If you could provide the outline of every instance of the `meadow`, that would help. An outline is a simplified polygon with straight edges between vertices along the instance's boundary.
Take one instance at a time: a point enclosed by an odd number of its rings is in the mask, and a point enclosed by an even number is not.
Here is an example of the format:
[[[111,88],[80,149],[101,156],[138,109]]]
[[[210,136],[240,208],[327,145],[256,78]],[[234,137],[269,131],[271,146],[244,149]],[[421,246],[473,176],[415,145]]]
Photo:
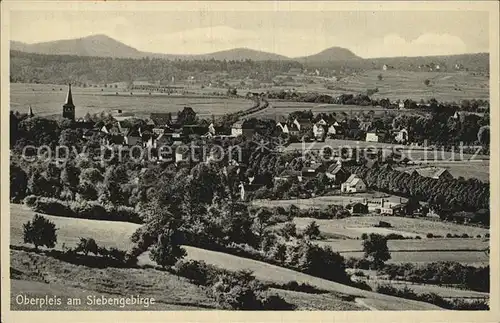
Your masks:
[[[396,217],[384,216],[358,216],[341,219],[326,220],[307,218],[293,218],[298,228],[305,228],[310,222],[315,221],[320,226],[320,230],[327,234],[337,234],[346,236],[355,239],[361,236],[363,232],[369,233],[373,226],[381,221],[389,222],[392,226],[390,230],[399,232],[400,234],[419,235],[424,240],[427,234],[440,235],[444,237],[448,233],[461,235],[465,233],[471,236],[481,235],[483,238],[489,231],[488,229],[472,226],[458,224],[447,222],[435,221],[417,218]],[[450,239],[451,243],[457,239]]]
[[[489,160],[484,160],[477,162],[442,162],[424,163],[417,166],[400,167],[395,169],[403,171],[410,170],[418,168],[431,166],[436,167],[442,167],[447,169],[455,178],[462,177],[466,179],[472,178],[476,178],[484,182],[490,182],[490,164]]]
[[[135,92],[133,96],[129,92],[122,89],[102,88],[92,88],[72,87],[73,100],[76,107],[76,117],[82,117],[87,113],[91,114],[105,112],[111,112],[119,108],[125,113],[134,113],[138,117],[145,117],[152,113],[160,113],[177,112],[189,105],[199,116],[207,118],[213,115],[217,116],[249,108],[253,105],[253,101],[240,98],[215,97],[206,95],[199,95],[179,96],[154,93],[150,95],[146,92]],[[14,111],[27,112],[30,104],[35,115],[45,116],[58,115],[62,113],[62,106],[66,100],[67,86],[56,85],[11,83],[10,88],[10,109]]]

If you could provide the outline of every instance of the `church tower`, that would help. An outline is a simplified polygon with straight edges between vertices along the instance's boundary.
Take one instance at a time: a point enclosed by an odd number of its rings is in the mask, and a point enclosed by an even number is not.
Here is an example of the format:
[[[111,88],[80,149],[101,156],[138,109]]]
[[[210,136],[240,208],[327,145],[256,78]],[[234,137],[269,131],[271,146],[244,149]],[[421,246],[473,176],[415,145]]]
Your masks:
[[[66,101],[64,105],[63,106],[63,118],[68,118],[72,120],[76,119],[75,118],[75,106],[73,103],[71,88],[71,84],[69,84],[69,86]]]
[[[28,117],[33,117],[34,115],[31,105],[29,105]]]

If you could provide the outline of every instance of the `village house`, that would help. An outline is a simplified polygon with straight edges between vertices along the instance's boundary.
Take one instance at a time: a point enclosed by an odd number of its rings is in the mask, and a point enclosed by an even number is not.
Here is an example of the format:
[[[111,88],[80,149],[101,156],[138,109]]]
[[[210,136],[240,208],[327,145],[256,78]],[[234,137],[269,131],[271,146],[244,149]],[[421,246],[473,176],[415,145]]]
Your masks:
[[[344,132],[342,127],[336,120],[333,124],[328,127],[327,134],[328,137],[333,138],[337,137],[343,134],[343,132]]]
[[[330,165],[326,171],[325,173],[327,177],[331,180],[332,184],[332,186],[336,187],[340,186],[343,182],[345,182],[350,175],[343,167],[339,159],[339,162]]]
[[[379,136],[374,132],[367,132],[366,135],[366,142],[379,142]]]
[[[366,185],[361,178],[359,178],[356,174],[352,174],[345,182],[341,184],[341,192],[344,193],[352,193],[365,192],[366,190]]]
[[[124,141],[125,145],[132,146],[141,145],[142,143],[142,137],[139,130],[135,127],[131,128],[121,128],[123,129],[127,129],[127,131],[125,135],[124,136]]]
[[[254,134],[254,130],[247,122],[243,121],[237,121],[232,125],[231,130],[231,135],[236,137],[238,136],[242,136],[247,138],[251,138]]]
[[[320,140],[324,138],[327,132],[326,125],[322,124],[318,122],[313,125],[313,131],[314,137],[318,140]]]
[[[304,166],[301,171],[302,177],[316,177],[320,172],[324,172],[325,171],[325,167],[323,163],[313,162],[308,166]]]

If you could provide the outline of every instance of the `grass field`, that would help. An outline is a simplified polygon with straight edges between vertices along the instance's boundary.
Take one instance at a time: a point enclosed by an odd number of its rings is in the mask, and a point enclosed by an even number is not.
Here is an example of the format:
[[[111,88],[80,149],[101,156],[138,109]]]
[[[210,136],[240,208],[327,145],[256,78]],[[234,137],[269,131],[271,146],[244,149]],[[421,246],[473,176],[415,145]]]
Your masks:
[[[418,252],[410,251],[408,252],[391,252],[391,259],[386,263],[425,263],[441,261],[453,261],[472,266],[484,266],[489,264],[489,257],[482,251],[447,251]],[[363,252],[340,252],[345,257],[363,258]]]
[[[406,198],[375,191],[373,192],[357,193],[342,195],[321,196],[307,199],[274,200],[258,199],[252,201],[253,205],[264,207],[276,207],[280,206],[286,208],[294,205],[302,209],[318,208],[325,207],[329,205],[346,205],[358,202],[362,202],[366,199],[368,200],[384,198],[384,200],[394,203],[405,203],[408,199]]]
[[[322,232],[329,234],[338,234],[353,238],[359,238],[363,232],[363,229],[370,229],[381,221],[389,222],[392,226],[390,229],[396,231],[419,235],[424,239],[428,233],[444,236],[448,233],[461,235],[466,233],[475,237],[479,234],[483,237],[490,230],[482,228],[452,223],[413,218],[380,216],[360,216],[358,217],[350,217],[342,219],[320,220],[309,218],[293,218],[298,228],[305,228],[311,221],[315,221],[319,225]]]
[[[462,250],[481,251],[486,249],[489,244],[488,240],[481,238],[473,238],[469,239],[455,238],[451,239],[445,238],[438,238],[434,239],[424,239],[420,240],[416,239],[402,240],[389,240],[388,243],[389,250],[392,252],[401,251],[421,251],[440,250],[445,251]],[[330,246],[335,251],[342,252],[359,251],[363,251],[362,240],[344,239],[331,239],[317,242],[320,245]]]
[[[115,247],[123,250],[127,250],[133,245],[129,238],[132,234],[140,225],[124,222],[93,220],[81,219],[44,215],[51,221],[55,223],[58,229],[57,234],[58,240],[56,248],[61,249],[63,243],[68,247],[74,247],[78,242],[80,237],[91,237],[95,239],[98,245],[104,245],[110,247]],[[24,205],[16,204],[11,204],[10,210],[11,214],[10,220],[11,230],[10,242],[14,245],[23,245],[22,230],[22,225],[33,218],[34,212]]]
[[[200,117],[208,117],[212,115],[221,115],[249,108],[253,105],[252,101],[240,98],[210,97],[186,97],[161,94],[136,93],[136,95],[130,95],[130,91],[120,91],[118,96],[115,89],[105,89],[73,87],[72,90],[74,103],[76,107],[76,117],[83,117],[87,112],[91,114],[103,112],[110,112],[116,109],[121,109],[125,112],[132,113],[139,117],[143,117],[155,112],[177,112],[189,105]],[[35,115],[46,116],[62,113],[62,106],[65,102],[67,87],[58,85],[12,83],[10,87],[10,109],[14,111],[27,112],[30,104]]]
[[[418,166],[412,166],[396,168],[399,170],[410,170],[418,168],[430,166],[446,168],[456,179],[461,176],[466,179],[471,178],[476,178],[484,182],[490,182],[490,172],[489,170],[490,166],[489,159],[488,161],[472,162],[439,162],[426,164],[422,164]]]
[[[424,309],[438,309],[432,305],[395,298],[390,296],[362,290],[330,281],[305,274],[288,269],[268,264],[262,262],[213,251],[190,247],[186,247],[189,259],[201,260],[214,265],[232,270],[239,270],[244,269],[251,270],[258,279],[280,283],[285,283],[293,280],[299,283],[306,283],[336,293],[347,295],[352,295],[358,298],[362,298],[364,302],[369,304],[376,303],[376,308],[380,310],[400,310],[406,308],[412,308],[413,310]]]
[[[41,255],[13,250],[11,254],[11,266],[19,273],[16,279],[21,280],[36,280],[54,283],[58,286],[66,286],[104,293],[117,294],[121,291],[134,292],[133,288],[139,288],[145,293],[159,288],[165,297],[172,297],[166,293],[169,289],[161,279],[169,279],[164,274],[152,270],[143,272],[143,269],[89,269],[85,267],[63,264],[53,258],[37,259]],[[364,304],[376,304],[377,309],[385,310],[424,309],[437,309],[434,305],[405,300],[358,289],[261,262],[217,252],[190,247],[185,247],[188,253],[188,258],[202,260],[214,265],[231,270],[247,269],[252,270],[257,278],[266,281],[285,283],[294,280],[298,282],[306,282],[319,288],[326,289],[333,293],[349,295],[363,299]],[[67,228],[58,233],[59,244],[64,243],[68,245],[75,241],[77,236],[86,236],[93,237],[99,243],[107,247],[116,246],[124,246],[128,244],[129,237],[124,230],[114,231],[117,223],[68,218],[50,217],[58,226],[64,223]],[[27,219],[31,218],[33,213],[18,205],[11,205],[11,244],[19,244],[21,231],[16,229]],[[177,286],[171,290],[183,289],[189,287]],[[70,232],[74,233],[76,237],[69,237]],[[173,303],[169,298],[165,303]],[[45,291],[39,290],[39,296]],[[196,294],[187,297],[196,298]],[[182,297],[176,294],[173,297]],[[89,227],[93,229],[87,231]]]

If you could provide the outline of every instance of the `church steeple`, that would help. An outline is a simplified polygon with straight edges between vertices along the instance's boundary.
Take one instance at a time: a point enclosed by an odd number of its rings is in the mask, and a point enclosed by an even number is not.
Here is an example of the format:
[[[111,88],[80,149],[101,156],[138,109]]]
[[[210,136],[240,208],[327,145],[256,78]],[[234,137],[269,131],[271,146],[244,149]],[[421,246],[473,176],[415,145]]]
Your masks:
[[[29,105],[28,117],[33,117],[34,115],[31,105]]]
[[[63,117],[66,118],[73,120],[75,119],[75,106],[73,103],[71,88],[71,84],[68,84],[68,91],[65,103],[63,106]]]
[[[65,104],[63,105],[68,106],[72,106],[73,108],[75,107],[73,103],[71,88],[71,84],[68,84],[68,91]]]

